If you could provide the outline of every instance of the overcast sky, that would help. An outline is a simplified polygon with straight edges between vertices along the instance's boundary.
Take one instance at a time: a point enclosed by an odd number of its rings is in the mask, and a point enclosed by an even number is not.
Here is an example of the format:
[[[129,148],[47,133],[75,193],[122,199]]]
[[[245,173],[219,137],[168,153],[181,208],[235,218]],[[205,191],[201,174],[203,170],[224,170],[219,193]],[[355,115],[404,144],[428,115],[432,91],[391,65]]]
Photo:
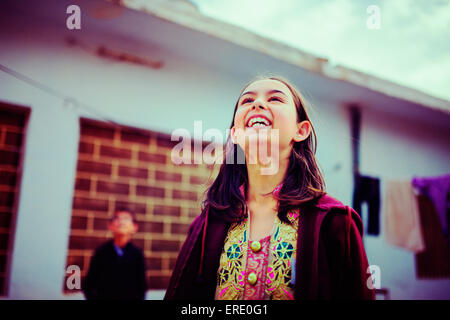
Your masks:
[[[450,100],[450,0],[192,0],[204,14],[223,21],[241,26],[256,33],[284,42],[315,55],[329,59],[333,63],[339,64],[413,88],[423,91],[434,96]],[[368,29],[367,20],[375,13],[366,11],[371,4],[379,7],[380,29]]]

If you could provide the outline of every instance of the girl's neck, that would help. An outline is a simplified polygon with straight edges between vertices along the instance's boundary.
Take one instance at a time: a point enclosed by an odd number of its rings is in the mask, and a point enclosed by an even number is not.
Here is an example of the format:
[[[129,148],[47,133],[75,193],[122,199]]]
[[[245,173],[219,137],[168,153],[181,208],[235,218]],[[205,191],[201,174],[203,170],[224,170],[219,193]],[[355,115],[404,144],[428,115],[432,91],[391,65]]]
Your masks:
[[[287,170],[288,162],[288,158],[280,158],[279,168],[275,174],[271,175],[267,175],[261,174],[261,170],[263,166],[256,164],[247,164],[248,181],[247,200],[249,202],[263,203],[267,202],[271,202],[273,197],[271,193],[277,185],[278,185],[283,181],[285,174]],[[270,194],[269,196],[265,196],[265,194]]]

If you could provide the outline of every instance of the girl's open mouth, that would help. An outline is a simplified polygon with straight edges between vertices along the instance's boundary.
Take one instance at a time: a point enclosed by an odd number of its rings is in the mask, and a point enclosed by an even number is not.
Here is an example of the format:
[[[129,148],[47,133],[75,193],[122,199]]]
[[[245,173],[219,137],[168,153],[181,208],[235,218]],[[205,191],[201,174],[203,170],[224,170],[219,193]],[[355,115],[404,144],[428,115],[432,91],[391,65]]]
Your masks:
[[[272,125],[272,123],[266,116],[262,115],[256,115],[252,116],[247,120],[246,127],[251,128],[270,128]]]

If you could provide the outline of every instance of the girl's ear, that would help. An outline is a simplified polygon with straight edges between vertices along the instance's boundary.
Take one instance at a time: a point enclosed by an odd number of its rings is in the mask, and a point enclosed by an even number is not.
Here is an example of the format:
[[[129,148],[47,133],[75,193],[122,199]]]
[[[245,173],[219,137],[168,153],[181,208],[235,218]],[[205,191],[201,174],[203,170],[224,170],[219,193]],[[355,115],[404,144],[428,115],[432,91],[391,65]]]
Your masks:
[[[293,139],[295,142],[299,142],[304,140],[307,139],[311,131],[311,123],[307,120],[305,120],[297,124],[297,131]]]
[[[234,137],[235,131],[235,126],[233,126],[230,131],[230,136],[233,143],[234,144],[238,143],[237,142],[237,140],[235,136]]]

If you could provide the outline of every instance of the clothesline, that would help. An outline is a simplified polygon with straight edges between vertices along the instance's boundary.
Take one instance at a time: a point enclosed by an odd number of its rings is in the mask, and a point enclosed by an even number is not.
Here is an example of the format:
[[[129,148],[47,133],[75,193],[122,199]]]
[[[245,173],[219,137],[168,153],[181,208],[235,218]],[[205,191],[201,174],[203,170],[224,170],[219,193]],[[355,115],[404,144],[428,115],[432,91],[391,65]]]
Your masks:
[[[369,208],[369,219],[368,234],[378,235],[379,231],[379,216],[382,187],[382,181],[385,186],[384,201],[401,202],[399,199],[407,199],[421,194],[427,196],[435,206],[445,234],[448,232],[447,209],[447,195],[450,189],[450,174],[441,175],[426,177],[420,177],[416,175],[409,179],[390,179],[358,174],[355,179],[355,183],[353,195],[353,206],[356,211],[361,212],[361,203],[366,202]],[[406,194],[400,194],[395,197],[391,196],[397,192],[406,192]],[[409,191],[403,191],[406,187]]]
[[[76,110],[80,108],[90,113],[100,120],[107,122],[115,126],[120,126],[117,122],[111,119],[110,117],[103,114],[96,108],[87,104],[72,96],[67,95],[57,90],[38,81],[31,78],[4,65],[0,64],[0,70],[9,75],[39,90],[62,100],[64,105],[72,104]]]
[[[429,277],[450,277],[450,251],[449,208],[450,174],[438,175],[440,176],[424,177],[414,176],[410,179],[387,179],[360,175],[356,177],[353,198],[354,209],[361,215],[362,203],[367,203],[368,213],[366,225],[366,234],[379,235],[380,229],[380,212],[383,211],[384,231],[384,238],[388,243],[415,253],[418,266],[417,271],[418,275]],[[431,259],[439,259],[440,262],[426,262]]]

